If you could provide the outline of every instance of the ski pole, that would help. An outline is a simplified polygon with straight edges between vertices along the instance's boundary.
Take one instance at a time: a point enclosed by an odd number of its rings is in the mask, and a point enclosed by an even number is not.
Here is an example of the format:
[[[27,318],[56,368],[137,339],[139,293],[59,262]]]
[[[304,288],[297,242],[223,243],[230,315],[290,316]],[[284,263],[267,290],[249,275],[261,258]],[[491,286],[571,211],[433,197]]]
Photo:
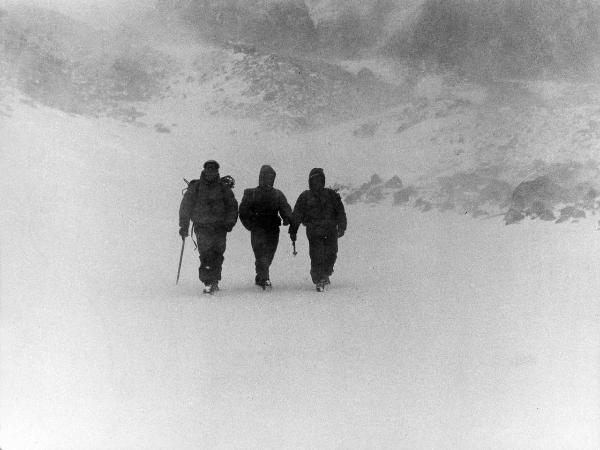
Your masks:
[[[183,255],[185,243],[185,237],[182,237],[182,245],[180,257],[179,262],[178,270],[177,274],[176,285],[178,284],[179,276],[180,278],[180,273],[182,262]]]
[[[292,242],[293,246],[293,256],[296,256],[297,255],[296,246],[296,242],[294,241]]]

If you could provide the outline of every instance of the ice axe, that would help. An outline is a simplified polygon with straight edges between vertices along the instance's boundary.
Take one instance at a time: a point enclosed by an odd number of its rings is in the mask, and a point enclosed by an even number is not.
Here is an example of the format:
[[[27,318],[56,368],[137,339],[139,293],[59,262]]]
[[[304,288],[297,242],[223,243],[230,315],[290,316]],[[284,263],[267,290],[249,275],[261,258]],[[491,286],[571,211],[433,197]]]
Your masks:
[[[182,237],[182,244],[179,262],[178,270],[177,274],[176,285],[178,284],[179,276],[180,278],[180,273],[182,262],[183,255],[184,251],[185,241],[185,237]]]

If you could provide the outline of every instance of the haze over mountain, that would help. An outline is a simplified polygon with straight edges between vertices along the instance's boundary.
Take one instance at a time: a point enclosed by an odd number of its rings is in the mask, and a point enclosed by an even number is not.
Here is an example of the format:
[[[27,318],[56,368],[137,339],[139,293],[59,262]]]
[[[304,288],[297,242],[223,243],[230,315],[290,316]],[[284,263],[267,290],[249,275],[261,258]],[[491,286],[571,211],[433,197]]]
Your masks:
[[[598,227],[600,208],[600,87],[596,75],[598,48],[598,4],[589,0],[261,1],[0,1],[0,361],[0,445],[3,449],[326,448],[420,448],[461,449],[600,448],[600,425]],[[295,256],[284,228],[271,274],[273,291],[254,291],[254,261],[248,232],[239,223],[228,236],[220,293],[208,298],[200,294],[197,253],[186,240],[180,283],[173,284],[182,245],[177,222],[184,179],[194,179],[207,159],[218,159],[222,173],[234,176],[236,198],[256,184],[261,164],[271,164],[277,172],[276,185],[292,203],[306,187],[309,170],[322,166],[328,183],[342,196],[349,219],[329,291],[317,294],[310,280],[308,244],[300,232]]]
[[[600,46],[600,6],[592,0],[569,1],[565,0],[499,0],[491,1],[469,0],[425,0],[415,1],[374,0],[366,1],[313,0],[255,0],[249,1],[227,0],[184,1],[176,0],[159,0],[156,7],[162,14],[178,16],[189,27],[205,38],[223,42],[229,40],[246,42],[262,48],[306,53],[319,52],[347,57],[376,52],[395,57],[454,67],[468,74],[488,77],[503,76],[538,76],[547,72],[573,75],[589,74],[594,69]]]
[[[187,123],[194,108],[234,120],[251,119],[260,130],[334,136],[338,145],[353,148],[367,159],[383,162],[388,177],[405,171],[403,178],[412,177],[409,202],[420,207],[458,208],[478,214],[506,210],[509,224],[527,215],[559,219],[563,208],[578,216],[582,207],[594,210],[596,193],[600,191],[597,168],[598,116],[594,103],[600,94],[594,78],[598,40],[596,3],[586,1],[564,2],[553,0],[552,7],[544,10],[542,2],[508,1],[427,0],[423,2],[247,1],[188,1],[160,0],[151,8],[139,2],[95,4],[109,15],[119,14],[120,21],[98,28],[73,17],[91,13],[84,4],[63,1],[53,4],[63,13],[18,2],[5,3],[6,12],[0,18],[0,68],[5,86],[13,86],[35,101],[75,114],[115,118],[162,132],[176,132],[172,124]],[[521,183],[550,176],[540,182],[543,190],[518,201],[513,198]],[[352,199],[364,198],[354,191],[373,174],[365,173],[363,180],[339,179]]]

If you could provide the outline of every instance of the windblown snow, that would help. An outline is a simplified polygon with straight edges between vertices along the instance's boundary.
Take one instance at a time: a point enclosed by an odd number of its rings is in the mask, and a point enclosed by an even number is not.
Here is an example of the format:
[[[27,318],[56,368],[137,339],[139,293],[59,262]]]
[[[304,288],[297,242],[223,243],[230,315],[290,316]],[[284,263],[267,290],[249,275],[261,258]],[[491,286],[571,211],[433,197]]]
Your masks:
[[[597,180],[598,143],[597,110],[588,103],[566,104],[553,85],[538,83],[528,89],[544,102],[521,108],[503,96],[512,89],[504,84],[483,88],[466,84],[428,99],[418,95],[355,117],[339,117],[327,125],[296,129],[261,126],[268,121],[304,106],[305,84],[294,90],[284,83],[296,83],[291,70],[274,84],[273,103],[249,97],[247,89],[260,89],[247,69],[238,78],[233,67],[258,65],[252,56],[220,51],[229,68],[224,74],[187,62],[163,98],[127,103],[133,118],[98,110],[91,114],[54,108],[8,84],[0,87],[0,211],[0,446],[4,449],[365,449],[598,448],[600,444],[600,316],[598,262],[600,251],[596,195],[586,210],[582,202]],[[206,159],[218,159],[222,174],[236,177],[235,197],[257,184],[260,165],[271,164],[277,172],[276,185],[292,203],[306,187],[310,168],[323,167],[329,184],[337,184],[346,201],[349,229],[342,239],[332,284],[326,293],[315,293],[309,274],[308,242],[300,232],[295,258],[285,231],[271,270],[272,292],[254,290],[254,262],[248,232],[238,223],[228,238],[220,292],[203,296],[197,276],[198,256],[187,239],[180,282],[174,285],[181,243],[178,233],[178,210],[185,179],[197,178]],[[502,216],[515,202],[516,186],[543,175],[563,189],[545,205],[552,210],[570,205],[586,212],[559,222],[524,219],[506,227]],[[357,83],[374,93],[386,92],[393,84],[327,66],[314,70],[315,90],[325,82],[345,92]],[[435,77],[421,80],[424,92],[447,89],[447,82]],[[283,58],[276,65],[286,71],[297,62]],[[328,104],[316,108],[325,118]]]
[[[230,140],[219,120],[203,118],[183,135],[156,134],[115,121],[83,118],[19,102],[15,93],[8,118],[2,120],[2,289],[2,447],[7,449],[150,448],[595,448],[598,443],[599,279],[597,275],[598,233],[592,219],[562,226],[531,221],[507,228],[498,219],[476,220],[449,212],[424,214],[410,207],[348,205],[349,229],[342,242],[331,289],[323,295],[313,292],[308,274],[307,243],[301,237],[295,259],[284,233],[272,272],[273,292],[253,291],[253,263],[248,234],[238,224],[228,241],[222,291],[213,297],[202,296],[196,276],[197,258],[188,240],[180,285],[174,285],[180,242],[176,230],[182,176],[195,177],[203,160],[215,156],[237,180],[236,194],[255,183],[260,163],[269,162],[278,170],[277,183],[292,201],[304,188],[306,169],[316,164],[336,175],[335,156],[345,150],[330,146],[325,156],[312,144],[296,155],[281,151],[286,140],[248,134]]]

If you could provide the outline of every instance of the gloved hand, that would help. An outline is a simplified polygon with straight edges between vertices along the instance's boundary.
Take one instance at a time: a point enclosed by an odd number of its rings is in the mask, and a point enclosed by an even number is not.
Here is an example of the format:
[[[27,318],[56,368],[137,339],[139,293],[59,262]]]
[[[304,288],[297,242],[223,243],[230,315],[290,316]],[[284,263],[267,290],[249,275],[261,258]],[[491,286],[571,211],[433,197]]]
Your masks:
[[[182,227],[184,226],[180,227],[179,234],[182,238],[185,238],[189,236],[188,229],[188,227]]]
[[[296,242],[297,237],[296,233],[290,233],[290,238],[292,242]]]
[[[340,238],[344,236],[345,232],[345,230],[340,228],[339,230],[338,228],[338,232],[337,234],[338,238]]]

